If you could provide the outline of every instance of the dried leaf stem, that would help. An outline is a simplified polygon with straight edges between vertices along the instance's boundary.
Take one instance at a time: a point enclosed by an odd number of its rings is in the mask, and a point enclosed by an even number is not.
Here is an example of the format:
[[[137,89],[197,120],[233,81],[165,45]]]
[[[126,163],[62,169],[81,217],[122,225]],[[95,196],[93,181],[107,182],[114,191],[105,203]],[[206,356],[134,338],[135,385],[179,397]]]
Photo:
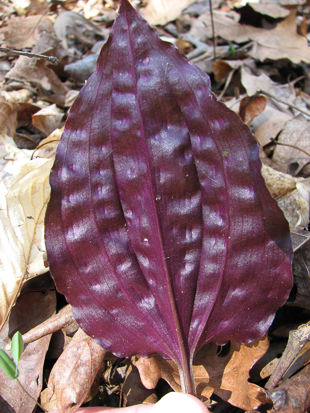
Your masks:
[[[283,143],[277,141],[273,138],[270,138],[271,142],[277,145],[290,147],[300,151],[304,153],[310,158],[310,153],[306,151],[303,149],[291,144]]]
[[[45,410],[42,406],[35,398],[31,396],[29,392],[25,389],[18,379],[16,377],[16,380],[19,385],[24,392],[38,405],[43,412],[47,412],[47,410]]]
[[[9,55],[16,56],[23,56],[31,58],[38,58],[47,60],[51,63],[55,65],[58,63],[58,59],[54,56],[48,56],[25,51],[15,50],[8,48],[4,47],[0,47],[0,52],[3,52]]]
[[[214,22],[213,13],[212,4],[212,0],[209,0],[210,4],[210,15],[211,19],[212,33],[213,49],[213,58],[215,61],[216,57],[216,53],[215,38],[215,31]]]
[[[257,94],[263,94],[270,97],[271,98],[278,101],[279,102],[297,110],[302,113],[308,116],[310,116],[310,112],[306,111],[291,103],[289,103],[282,99],[272,94],[261,89],[257,89]]]

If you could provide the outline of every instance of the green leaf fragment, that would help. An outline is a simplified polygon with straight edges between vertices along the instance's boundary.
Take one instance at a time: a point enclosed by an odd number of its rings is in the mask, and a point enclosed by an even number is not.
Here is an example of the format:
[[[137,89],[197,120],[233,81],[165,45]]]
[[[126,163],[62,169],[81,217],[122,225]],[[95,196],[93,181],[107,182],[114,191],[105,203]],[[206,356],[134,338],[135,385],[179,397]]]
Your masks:
[[[16,364],[17,365],[19,361],[20,357],[23,352],[24,348],[24,344],[22,336],[20,332],[18,330],[14,335],[11,342],[11,353],[14,360]]]
[[[4,371],[10,378],[15,379],[18,377],[19,373],[16,365],[12,359],[1,349],[0,350],[0,365]]]

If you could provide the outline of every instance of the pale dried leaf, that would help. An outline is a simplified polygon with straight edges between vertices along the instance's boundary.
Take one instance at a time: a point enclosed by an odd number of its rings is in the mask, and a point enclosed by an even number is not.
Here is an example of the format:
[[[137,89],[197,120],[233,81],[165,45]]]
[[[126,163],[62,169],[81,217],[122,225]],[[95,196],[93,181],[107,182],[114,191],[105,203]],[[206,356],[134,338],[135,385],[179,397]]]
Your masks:
[[[238,21],[239,15],[228,14],[224,12],[217,10],[213,12],[214,27],[215,31],[215,35],[229,41],[233,41],[237,43],[243,43],[249,41],[254,33],[261,34],[265,29],[258,28],[248,25],[240,24]],[[206,33],[207,38],[213,38],[213,34],[211,22],[211,18],[210,13],[204,13],[197,19],[199,23],[200,22],[204,23],[204,33]]]
[[[12,17],[1,27],[0,32],[4,34],[5,38],[5,42],[6,46],[15,49],[21,49],[27,47],[33,47],[38,41],[42,32],[53,33],[53,25],[51,20],[48,16],[32,15],[34,16],[23,17]]]
[[[55,153],[64,129],[64,127],[60,129],[57,129],[46,138],[39,143],[41,144],[39,144],[34,152],[34,157],[36,158],[37,157],[50,159],[54,159]]]
[[[306,62],[310,63],[310,50],[307,44],[307,39],[297,33],[296,22],[296,11],[293,11],[285,20],[280,22],[275,28],[270,30],[254,27],[249,25],[241,24],[237,21],[221,11],[213,11],[214,19],[215,35],[229,41],[233,41],[237,43],[241,43],[253,40],[254,44],[253,48],[248,54],[253,58],[262,61],[268,59],[275,60],[287,58],[294,63]],[[206,26],[206,35],[209,39],[213,37],[210,13],[205,13],[198,18],[198,21],[204,22]]]
[[[260,3],[248,2],[247,4],[256,12],[261,14],[269,16],[275,19],[285,18],[286,17],[290,14],[289,10],[275,3]]]
[[[190,5],[196,1],[194,0],[168,0],[170,1],[162,0],[150,0],[144,10],[141,10],[145,19],[152,25],[164,25],[170,21],[175,20],[182,12],[185,9]]]
[[[17,124],[17,111],[18,107],[17,103],[9,102],[1,96],[0,99],[0,133],[6,132],[9,136],[13,137],[14,136]]]
[[[284,85],[280,85],[274,82],[264,73],[259,76],[254,75],[250,72],[248,68],[241,66],[241,82],[246,90],[248,95],[251,96],[255,94],[258,90],[262,90],[272,94],[279,98],[283,100],[287,103],[286,105],[277,101],[276,102],[277,107],[281,108],[283,111],[288,112],[289,110],[288,104],[293,103],[296,96],[295,92],[289,84]]]
[[[47,136],[48,136],[57,129],[60,125],[64,115],[62,111],[54,104],[53,105],[46,107],[35,113],[32,117],[32,122],[35,127],[41,131]]]
[[[12,69],[6,74],[5,78],[8,83],[12,82],[19,82],[20,87],[26,88],[33,92],[35,90],[39,94],[40,98],[59,105],[63,106],[67,92],[67,88],[60,80],[53,70],[49,68],[46,60],[39,60],[34,58],[30,59],[28,57],[20,56]],[[38,42],[31,52],[36,53],[45,53],[45,48],[42,48]]]
[[[279,172],[268,166],[263,166],[262,170],[262,174],[265,180],[267,186],[271,194],[277,201],[279,206],[282,210],[292,229],[299,227],[304,227],[308,226],[309,220],[310,198],[310,178],[305,179],[303,178],[294,178],[290,175]]]
[[[33,152],[25,149],[22,150],[18,149],[13,139],[7,135],[3,134],[0,137],[0,177],[6,174],[14,174],[17,168],[20,167],[29,161],[32,153]]]
[[[267,98],[267,105],[264,111],[259,115],[253,119],[251,126],[252,131],[260,145],[264,146],[270,143],[270,139],[276,137],[283,128],[286,123],[294,117],[292,113],[283,112],[278,108],[271,105],[269,100]]]
[[[182,392],[181,388],[179,376],[174,364],[171,360],[167,360],[163,359],[160,355],[156,355],[149,358],[139,358],[135,365],[138,369],[142,383],[147,389],[155,389],[160,378],[162,378],[167,381],[174,391]]]
[[[44,254],[45,250],[43,226],[46,206],[49,199],[49,184],[48,179],[53,160],[37,159],[25,163],[20,167],[16,169],[14,175],[4,175],[1,182],[0,209],[1,216],[0,225],[0,242],[2,254],[0,260],[1,275],[0,304],[0,326],[2,326],[19,293],[23,282],[28,279],[49,271],[44,262]]]
[[[284,127],[278,138],[279,143],[292,145],[297,148],[294,148],[286,146],[278,145],[275,147],[272,160],[274,162],[275,168],[282,172],[286,173],[295,174],[300,173],[305,176],[309,176],[310,171],[309,160],[309,156],[305,153],[297,149],[299,148],[309,153],[310,153],[310,122],[306,120],[303,116],[300,115],[287,122]]]
[[[96,41],[96,37],[104,38],[103,32],[93,23],[87,20],[81,15],[72,11],[62,11],[55,20],[54,26],[54,30],[57,37],[61,42],[61,44],[66,51],[73,55],[81,56],[81,48],[85,51],[89,50]]]
[[[58,413],[71,413],[75,412],[85,399],[90,389],[94,379],[105,355],[105,351],[80,329],[79,329],[71,341],[57,361],[52,370],[49,378],[47,391],[45,395],[45,408],[53,399],[58,401],[56,402]]]
[[[7,92],[8,91],[3,90],[0,92],[0,96],[4,98],[7,102],[17,103],[21,103],[21,102],[25,103],[30,101],[31,97],[29,90],[25,89],[18,89],[20,90],[15,90]]]
[[[253,48],[249,53],[250,56],[263,62],[268,59],[275,60],[284,59],[288,59],[292,62],[297,64],[303,62],[310,63],[310,49],[308,46],[306,38],[297,33],[296,18],[296,8],[285,20],[281,22],[272,30],[266,30],[260,33],[256,32],[250,35],[251,39],[254,40],[254,44]]]

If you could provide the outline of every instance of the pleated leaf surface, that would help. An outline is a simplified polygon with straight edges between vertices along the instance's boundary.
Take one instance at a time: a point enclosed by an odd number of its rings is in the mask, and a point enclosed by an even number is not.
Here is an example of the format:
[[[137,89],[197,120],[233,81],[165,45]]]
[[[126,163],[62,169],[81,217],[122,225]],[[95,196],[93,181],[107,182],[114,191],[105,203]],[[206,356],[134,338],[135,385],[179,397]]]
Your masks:
[[[131,6],[127,0],[122,0],[119,14],[99,57],[97,69],[82,90],[71,110],[57,152],[50,178],[52,193],[46,216],[46,245],[50,267],[58,289],[73,307],[75,317],[85,332],[114,354],[127,357],[136,354],[147,356],[157,353],[174,360],[182,368],[202,345],[210,340],[222,345],[231,339],[243,343],[262,337],[272,322],[275,312],[286,300],[292,284],[291,269],[292,253],[288,225],[282,213],[266,188],[262,177],[257,145],[251,133],[238,116],[217,100],[210,91],[210,79],[172,45],[161,41],[156,33]]]

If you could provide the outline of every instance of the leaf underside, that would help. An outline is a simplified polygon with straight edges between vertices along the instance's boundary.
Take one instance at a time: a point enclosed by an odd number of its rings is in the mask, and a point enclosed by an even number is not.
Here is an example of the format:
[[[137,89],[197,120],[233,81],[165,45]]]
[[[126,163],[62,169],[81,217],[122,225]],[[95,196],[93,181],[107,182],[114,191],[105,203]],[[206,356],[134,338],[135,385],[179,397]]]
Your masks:
[[[275,312],[286,300],[292,283],[290,270],[292,253],[287,222],[266,188],[262,177],[257,145],[249,130],[238,117],[212,95],[208,76],[195,66],[175,47],[162,41],[126,0],[122,0],[120,13],[100,54],[97,69],[82,90],[71,110],[57,152],[50,178],[52,193],[46,216],[46,244],[51,271],[59,291],[66,296],[82,329],[108,350],[119,356],[160,354],[175,361],[182,369],[200,347],[208,341],[224,344],[230,339],[244,343],[262,337],[270,326]]]

